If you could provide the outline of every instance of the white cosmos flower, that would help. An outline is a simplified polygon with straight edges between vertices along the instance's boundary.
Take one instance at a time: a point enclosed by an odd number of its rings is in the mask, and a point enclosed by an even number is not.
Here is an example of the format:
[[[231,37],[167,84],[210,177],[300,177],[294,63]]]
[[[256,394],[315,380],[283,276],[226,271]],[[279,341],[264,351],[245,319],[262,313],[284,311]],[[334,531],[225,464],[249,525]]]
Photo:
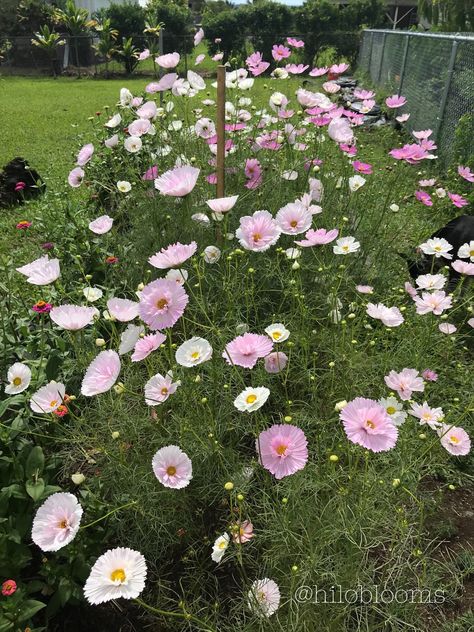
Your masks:
[[[464,259],[470,259],[470,261],[474,263],[474,240],[472,240],[468,243],[465,243],[459,248],[458,253],[458,257]]]
[[[230,538],[229,534],[225,533],[217,538],[214,543],[212,552],[211,557],[214,562],[219,563],[222,559],[229,544]]]
[[[248,387],[240,393],[234,401],[234,406],[240,411],[249,413],[257,410],[265,404],[270,394],[270,390],[265,387]]]
[[[280,593],[278,585],[273,580],[266,578],[254,581],[248,594],[248,606],[256,615],[263,617],[269,617],[277,611],[280,603]]]
[[[85,584],[84,593],[87,600],[94,605],[99,604],[119,598],[132,599],[137,598],[144,589],[147,570],[146,561],[142,554],[131,549],[119,547],[108,551],[97,559]]]
[[[89,223],[89,229],[96,234],[100,235],[108,232],[112,227],[114,219],[107,215],[102,215]]]
[[[134,349],[135,345],[139,339],[141,334],[145,333],[145,329],[143,325],[137,326],[138,325],[129,324],[125,330],[121,334],[119,350],[118,351],[119,355],[123,355],[129,352]]]
[[[116,147],[119,143],[119,138],[118,134],[114,134],[113,136],[105,140],[104,143],[105,146],[110,149]]]
[[[34,412],[42,414],[50,413],[54,412],[57,408],[63,404],[65,393],[65,385],[51,380],[47,385],[42,387],[32,395],[30,402],[30,407]]]
[[[117,188],[120,192],[124,193],[128,193],[131,189],[132,188],[130,182],[126,181],[118,181],[117,184]]]
[[[33,542],[45,552],[55,552],[67,545],[74,539],[79,529],[83,510],[77,499],[73,494],[67,493],[55,493],[48,497],[44,503],[38,509],[33,522],[32,533]]]
[[[208,216],[206,214],[202,213],[196,213],[191,216],[191,219],[197,223],[202,225],[203,226],[209,226],[210,224],[210,220]]]
[[[355,175],[349,178],[349,187],[351,192],[354,192],[361,188],[365,183],[366,181],[362,176],[358,175]]]
[[[272,324],[265,328],[265,331],[270,338],[275,342],[282,342],[287,340],[290,336],[290,332],[283,324],[279,323],[274,323],[276,324]]]
[[[453,247],[448,241],[443,238],[439,238],[435,237],[427,240],[427,242],[422,243],[419,247],[423,253],[429,255],[433,255],[437,258],[443,257],[447,259],[452,259],[452,255],[449,251],[453,250]]]
[[[360,247],[360,243],[352,236],[347,236],[349,237],[344,237],[337,240],[335,246],[333,246],[333,250],[334,254],[338,254],[345,255],[356,252]]]
[[[212,245],[205,248],[203,252],[205,262],[209,264],[215,264],[220,259],[221,255],[221,250],[217,247]]]
[[[290,170],[288,171],[284,171],[282,174],[282,178],[286,180],[291,181],[296,180],[298,177],[298,172],[294,170]]]
[[[416,284],[420,289],[427,290],[441,290],[444,286],[446,281],[446,277],[441,274],[424,274],[426,275],[421,275],[416,278]]]
[[[394,397],[389,397],[387,398],[381,398],[378,403],[385,409],[391,420],[394,425],[399,426],[403,424],[407,417],[407,413],[403,412],[403,404]]]
[[[105,124],[106,127],[111,129],[116,127],[120,124],[122,119],[120,114],[117,113],[112,116]]]
[[[133,97],[132,93],[127,89],[123,87],[120,91],[120,105],[123,107],[128,107],[132,104]]]
[[[142,147],[142,141],[140,137],[136,136],[137,137],[131,136],[124,141],[124,146],[126,150],[130,153],[136,153],[140,151]]]
[[[31,284],[42,286],[52,283],[58,279],[60,275],[60,267],[58,259],[49,260],[48,254],[39,258],[30,263],[15,269],[20,273],[27,277],[27,282]]]
[[[103,293],[101,289],[96,287],[87,287],[83,289],[83,294],[88,302],[94,302],[101,298],[103,295]]]
[[[17,362],[10,367],[7,374],[8,384],[5,388],[5,393],[9,395],[15,395],[22,392],[28,388],[31,380],[31,371],[27,365]]]
[[[301,250],[297,248],[289,248],[285,250],[285,254],[288,259],[293,260],[298,259],[301,255]]]
[[[184,285],[188,278],[188,274],[187,270],[183,269],[170,269],[165,276],[166,279],[174,281],[180,285]]]
[[[50,312],[50,317],[52,321],[62,329],[66,330],[75,331],[82,329],[93,322],[94,316],[99,315],[99,311],[94,307],[90,307],[66,304],[52,308]]]
[[[212,347],[208,341],[199,337],[193,337],[180,345],[176,351],[175,357],[179,365],[186,367],[193,367],[211,359],[213,351]]]

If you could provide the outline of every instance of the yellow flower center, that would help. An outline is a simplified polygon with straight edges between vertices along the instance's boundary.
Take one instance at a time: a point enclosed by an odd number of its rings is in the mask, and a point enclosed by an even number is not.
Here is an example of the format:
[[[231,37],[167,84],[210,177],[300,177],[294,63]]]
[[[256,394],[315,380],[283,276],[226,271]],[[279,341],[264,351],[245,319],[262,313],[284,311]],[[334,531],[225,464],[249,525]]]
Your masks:
[[[261,238],[261,234],[257,233],[256,232],[253,236],[253,238],[254,242],[258,242]]]
[[[160,298],[156,303],[156,307],[161,310],[165,308],[168,304],[168,301],[165,299],[167,298]]]
[[[66,529],[68,527],[68,523],[67,519],[63,519],[58,523],[58,527],[61,529]]]
[[[50,403],[50,407],[52,408],[56,407],[58,402],[56,401],[58,400],[52,400]]]
[[[113,582],[118,581],[122,583],[126,580],[126,575],[124,569],[120,568],[118,568],[111,572],[110,578]]]
[[[168,476],[174,476],[176,473],[176,467],[172,466],[168,466],[166,472]]]
[[[168,393],[168,388],[164,387],[160,391],[162,395],[167,395]]]
[[[41,300],[36,303],[36,305],[39,309],[40,308],[44,307],[46,304],[46,302],[42,300]]]
[[[290,222],[290,225],[292,228],[296,228],[297,226],[298,225],[296,220],[294,220]]]
[[[470,257],[474,257],[474,249],[469,251],[469,255]]]
[[[348,252],[349,251],[349,247],[348,245],[344,245],[343,244],[342,249],[344,252]]]
[[[391,415],[395,413],[396,412],[396,408],[393,406],[388,406],[386,410],[389,415]]]
[[[281,332],[277,331],[275,331],[274,333],[273,331],[272,337],[276,340],[278,340],[282,336]]]
[[[199,359],[200,355],[198,351],[196,351],[191,354],[191,358],[194,360]]]
[[[366,423],[366,427],[368,427],[372,429],[375,429],[375,425],[371,420],[367,420]]]
[[[18,386],[21,385],[22,381],[20,377],[15,377],[13,380],[13,384],[14,386]]]
[[[257,400],[257,396],[255,394],[251,394],[247,396],[246,401],[247,404],[251,404],[255,402]]]
[[[286,449],[287,451],[288,446],[284,444],[282,444],[276,447],[276,451],[279,456],[282,456],[286,454]]]
[[[227,542],[226,540],[222,540],[218,545],[218,548],[222,550],[223,549],[227,548]]]
[[[440,252],[442,250],[441,246],[438,245],[434,247],[434,250],[438,252]]]
[[[452,435],[451,434],[450,439],[451,442],[456,444],[460,442],[459,438],[454,435]]]

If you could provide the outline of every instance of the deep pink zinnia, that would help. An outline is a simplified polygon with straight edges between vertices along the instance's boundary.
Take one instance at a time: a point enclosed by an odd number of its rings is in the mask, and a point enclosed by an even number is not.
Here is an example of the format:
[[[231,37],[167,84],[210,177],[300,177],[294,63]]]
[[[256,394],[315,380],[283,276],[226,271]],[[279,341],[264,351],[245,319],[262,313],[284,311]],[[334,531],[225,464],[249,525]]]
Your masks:
[[[156,330],[173,326],[182,315],[188,302],[189,298],[182,286],[171,280],[167,279],[158,279],[145,286],[141,292],[139,307],[139,313],[140,317],[151,329]]]
[[[278,479],[291,475],[304,468],[308,460],[307,440],[303,431],[299,428],[290,424],[275,424],[268,429],[261,432],[256,441],[256,448],[261,465],[270,472]]]
[[[166,248],[163,248],[157,253],[148,259],[148,262],[154,267],[160,269],[165,269],[177,267],[181,265],[195,253],[197,248],[197,243],[193,241],[189,244],[182,244],[179,242],[170,245]]]
[[[315,230],[311,229],[307,231],[305,235],[305,239],[300,241],[295,241],[296,244],[302,247],[310,247],[318,245],[324,245],[329,243],[335,240],[339,233],[338,229],[333,229],[328,231],[323,228]]]
[[[340,413],[340,418],[343,423],[346,434],[350,441],[374,452],[387,451],[394,447],[397,441],[398,435],[398,429],[391,421],[385,409],[377,401],[360,397],[351,401],[344,407]]]
[[[228,364],[232,364],[248,368],[253,368],[259,359],[268,355],[273,350],[273,343],[267,336],[251,333],[246,333],[237,337],[229,343],[226,346],[222,356]]]
[[[17,589],[17,585],[15,581],[16,580],[10,579],[3,581],[1,589],[2,595],[6,596],[10,596],[16,592]]]

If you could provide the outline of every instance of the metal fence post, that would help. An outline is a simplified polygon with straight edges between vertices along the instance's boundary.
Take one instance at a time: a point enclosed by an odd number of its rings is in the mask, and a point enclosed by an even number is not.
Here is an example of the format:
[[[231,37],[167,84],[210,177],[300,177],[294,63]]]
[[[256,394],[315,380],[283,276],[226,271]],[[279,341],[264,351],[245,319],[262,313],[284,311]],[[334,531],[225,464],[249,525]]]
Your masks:
[[[371,37],[370,42],[369,57],[367,71],[368,72],[370,73],[371,64],[373,47],[373,43],[374,35],[373,31],[370,32]]]
[[[411,35],[406,36],[402,65],[400,76],[400,80],[399,84],[398,93],[400,95],[402,91],[405,74],[406,67],[410,44],[411,39]]]
[[[382,46],[382,50],[381,54],[379,67],[377,79],[377,83],[379,84],[381,79],[382,68],[384,59],[386,36],[387,35],[384,31],[383,35]]]
[[[158,40],[158,44],[159,56],[163,56],[164,46],[164,28],[160,27]],[[159,79],[160,79],[164,76],[164,71],[162,67],[160,65],[158,73]],[[163,104],[163,91],[160,91],[159,99],[160,105],[161,107]]]
[[[439,137],[446,107],[455,66],[458,46],[458,41],[454,39],[452,46],[448,69],[448,73],[445,86],[441,100],[439,112],[436,123],[436,129],[434,133],[434,138],[437,143]]]

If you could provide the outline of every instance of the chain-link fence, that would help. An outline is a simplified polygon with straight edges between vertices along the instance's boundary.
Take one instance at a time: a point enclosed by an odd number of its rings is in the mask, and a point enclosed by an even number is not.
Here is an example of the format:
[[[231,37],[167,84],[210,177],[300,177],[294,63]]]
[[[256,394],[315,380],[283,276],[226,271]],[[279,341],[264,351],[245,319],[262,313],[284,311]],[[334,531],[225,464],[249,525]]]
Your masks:
[[[364,30],[359,53],[358,67],[369,74],[372,82],[383,87],[391,92],[405,96],[408,103],[396,113],[410,113],[410,117],[406,124],[408,131],[431,128],[438,145],[438,154],[443,164],[448,164],[453,156],[456,127],[462,116],[474,116],[474,34],[431,34],[406,31],[374,30]],[[471,138],[472,146],[474,151],[474,140]]]

